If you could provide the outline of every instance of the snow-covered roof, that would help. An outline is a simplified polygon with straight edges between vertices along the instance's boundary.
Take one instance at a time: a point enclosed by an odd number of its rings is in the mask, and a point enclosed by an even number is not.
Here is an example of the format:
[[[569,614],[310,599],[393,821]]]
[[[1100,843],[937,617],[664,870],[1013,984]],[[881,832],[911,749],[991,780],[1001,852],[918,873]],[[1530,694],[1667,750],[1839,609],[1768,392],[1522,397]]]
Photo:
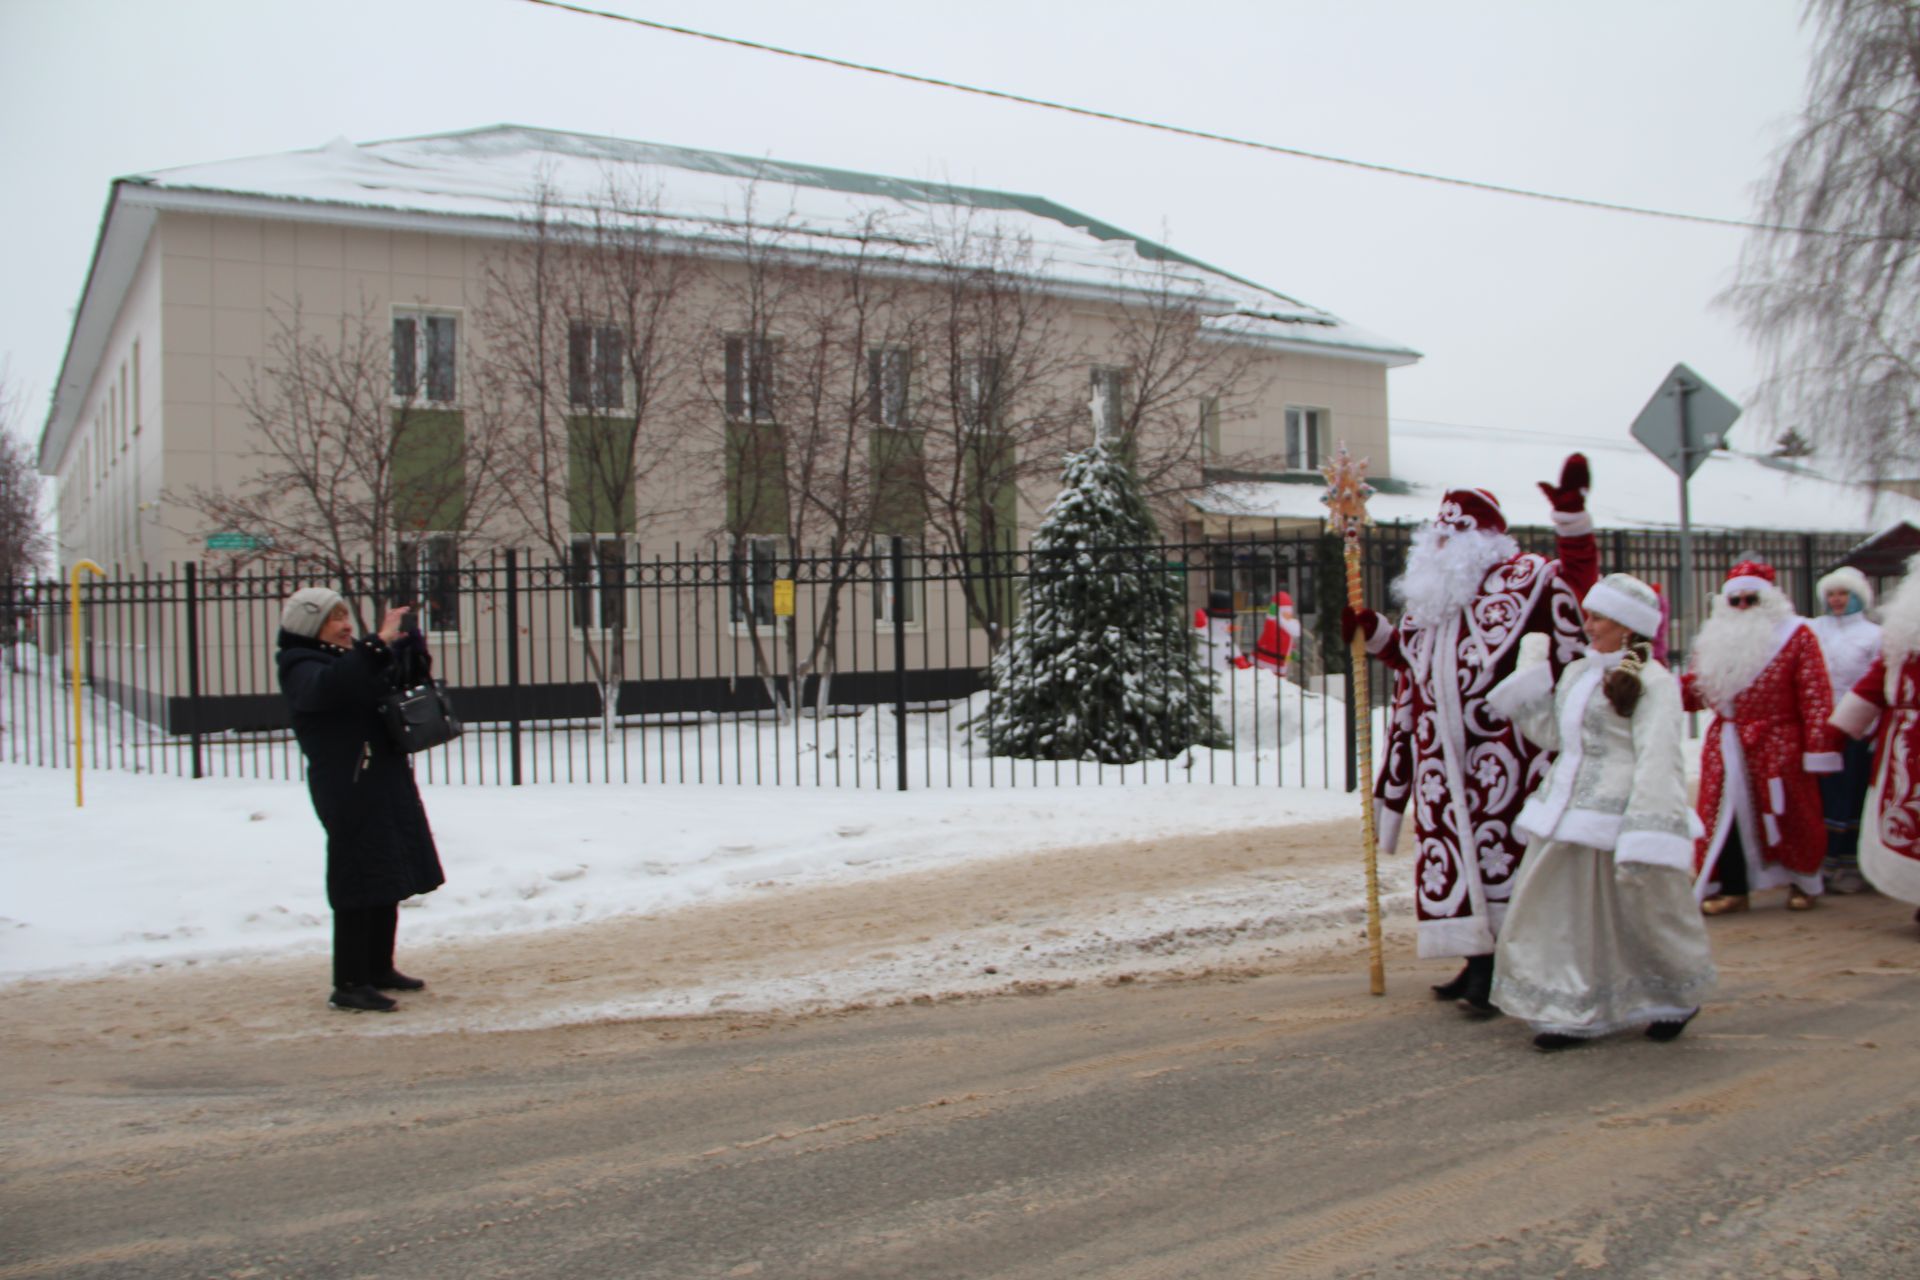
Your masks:
[[[1488,488],[1501,500],[1508,522],[1516,526],[1546,526],[1549,507],[1535,483],[1556,478],[1567,455],[1577,450],[1589,458],[1594,476],[1588,504],[1599,528],[1671,529],[1679,526],[1679,480],[1661,461],[1628,436],[1624,424],[1617,440],[1413,421],[1391,423],[1392,475],[1369,503],[1369,514],[1379,523],[1415,523],[1433,518],[1443,491],[1458,487]],[[1920,501],[1832,477],[1804,460],[1791,461],[1722,449],[1706,457],[1688,487],[1691,526],[1702,529],[1776,529],[1800,531],[1866,533],[1907,518],[1920,523]],[[1321,519],[1323,484],[1315,477],[1310,482],[1268,481],[1223,483],[1212,487],[1193,501],[1202,512],[1229,519]]]
[[[590,211],[613,181],[621,191],[642,193],[656,205],[648,216],[675,235],[722,250],[736,241],[751,198],[753,223],[781,227],[783,244],[798,251],[847,252],[853,231],[877,218],[907,260],[934,261],[937,234],[963,211],[976,231],[1030,239],[1046,275],[1064,289],[1110,293],[1155,286],[1162,264],[1237,336],[1265,344],[1398,366],[1419,360],[1419,353],[1325,311],[1043,198],[589,135],[502,125],[358,145],[343,139],[313,149],[162,170],[116,181],[42,446],[43,469],[85,392],[89,348],[104,339],[158,210],[172,209],[483,235],[512,235],[543,184],[559,214]]]

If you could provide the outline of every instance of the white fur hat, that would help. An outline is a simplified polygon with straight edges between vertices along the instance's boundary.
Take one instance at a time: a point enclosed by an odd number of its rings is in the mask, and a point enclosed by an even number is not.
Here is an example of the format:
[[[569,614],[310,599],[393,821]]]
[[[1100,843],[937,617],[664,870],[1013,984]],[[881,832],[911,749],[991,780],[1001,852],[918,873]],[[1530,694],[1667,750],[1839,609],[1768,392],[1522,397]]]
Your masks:
[[[1816,585],[1816,597],[1822,600],[1830,590],[1844,589],[1859,599],[1862,609],[1871,609],[1874,604],[1874,592],[1865,575],[1859,569],[1843,564],[1820,578]]]
[[[283,609],[281,624],[282,630],[311,639],[317,638],[321,628],[336,607],[344,603],[339,593],[327,587],[307,587],[296,591],[287,601]]]
[[[1627,626],[1634,634],[1651,639],[1660,631],[1661,612],[1658,595],[1650,585],[1635,577],[1622,573],[1613,573],[1605,576],[1590,589],[1583,600],[1583,606],[1586,610]]]

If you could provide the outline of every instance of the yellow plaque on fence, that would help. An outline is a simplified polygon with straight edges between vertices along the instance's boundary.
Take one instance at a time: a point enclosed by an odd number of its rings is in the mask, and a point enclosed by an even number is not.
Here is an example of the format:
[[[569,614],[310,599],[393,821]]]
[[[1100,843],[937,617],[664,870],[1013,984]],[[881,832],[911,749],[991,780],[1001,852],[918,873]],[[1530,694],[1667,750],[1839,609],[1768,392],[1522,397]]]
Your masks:
[[[795,581],[790,579],[776,579],[773,583],[773,613],[779,617],[793,617],[795,612]]]

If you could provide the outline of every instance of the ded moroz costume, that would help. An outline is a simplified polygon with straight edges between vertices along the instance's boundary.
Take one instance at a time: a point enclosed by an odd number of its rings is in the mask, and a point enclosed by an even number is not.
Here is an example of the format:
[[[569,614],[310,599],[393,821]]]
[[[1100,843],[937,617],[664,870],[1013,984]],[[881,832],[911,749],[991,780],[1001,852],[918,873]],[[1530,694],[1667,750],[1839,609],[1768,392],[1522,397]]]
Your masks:
[[[1554,675],[1584,650],[1579,599],[1598,577],[1598,553],[1585,503],[1590,472],[1578,454],[1569,458],[1558,485],[1544,484],[1559,537],[1556,560],[1518,550],[1494,495],[1473,488],[1446,492],[1437,519],[1416,533],[1406,572],[1393,588],[1407,607],[1396,625],[1370,610],[1347,610],[1342,629],[1364,631],[1368,651],[1398,673],[1375,796],[1380,847],[1391,852],[1411,806],[1418,952],[1421,957],[1467,957],[1468,965],[1456,979],[1435,989],[1442,999],[1457,996],[1487,1012],[1495,941],[1525,844],[1512,825],[1527,792],[1545,772],[1547,759],[1486,701],[1487,693],[1514,670],[1521,637],[1538,633],[1550,638],[1547,660]]]
[[[1872,782],[1860,835],[1860,868],[1867,881],[1883,893],[1910,904],[1920,904],[1920,556],[1908,561],[1906,576],[1893,593],[1883,614],[1882,654],[1842,700],[1832,723],[1853,737],[1864,737],[1877,731]]]
[[[1681,681],[1685,707],[1714,713],[1703,748],[1697,811],[1707,833],[1696,843],[1697,892],[1707,915],[1746,909],[1750,891],[1787,886],[1790,909],[1806,909],[1822,890],[1820,871],[1827,844],[1816,774],[1839,770],[1838,736],[1828,724],[1833,694],[1817,638],[1776,587],[1774,570],[1763,562],[1744,561],[1733,568],[1692,646],[1690,669]]]
[[[1273,671],[1282,678],[1286,676],[1292,651],[1301,631],[1290,594],[1279,590],[1272,597],[1255,647],[1251,655],[1243,655],[1235,660],[1235,665],[1243,670],[1256,666]]]
[[[1609,574],[1583,598],[1594,648],[1562,669],[1557,682],[1530,635],[1520,669],[1490,692],[1487,701],[1543,751],[1557,753],[1545,778],[1529,797],[1513,826],[1531,842],[1514,882],[1511,908],[1499,935],[1492,999],[1504,1012],[1530,1022],[1542,1050],[1563,1048],[1592,1037],[1644,1024],[1654,1039],[1669,1040],[1681,1032],[1715,977],[1705,930],[1690,890],[1694,839],[1700,825],[1689,804],[1683,756],[1683,719],[1678,682],[1650,653],[1662,619],[1654,589],[1627,574]]]

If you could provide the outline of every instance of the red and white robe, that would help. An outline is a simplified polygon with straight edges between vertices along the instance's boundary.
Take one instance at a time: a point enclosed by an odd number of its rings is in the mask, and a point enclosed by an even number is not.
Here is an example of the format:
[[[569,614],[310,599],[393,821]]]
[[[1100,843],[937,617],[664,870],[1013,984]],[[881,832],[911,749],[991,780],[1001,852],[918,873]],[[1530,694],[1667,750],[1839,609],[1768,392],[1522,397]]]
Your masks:
[[[1803,618],[1793,617],[1780,625],[1773,656],[1755,679],[1727,705],[1712,706],[1693,672],[1681,678],[1686,709],[1714,711],[1703,749],[1697,811],[1707,834],[1695,842],[1696,895],[1704,899],[1720,889],[1716,863],[1736,823],[1747,868],[1748,890],[1755,891],[1792,884],[1811,896],[1822,892],[1820,870],[1827,844],[1817,773],[1838,771],[1841,764],[1836,731],[1829,725],[1833,695],[1818,640]]]
[[[1861,826],[1859,851],[1861,872],[1880,891],[1910,904],[1920,904],[1920,651],[1906,653],[1892,671],[1883,655],[1846,696],[1833,716],[1833,724],[1854,737],[1864,737],[1879,720],[1872,779]]]
[[[1598,577],[1597,544],[1590,533],[1561,539],[1557,561],[1525,552],[1490,569],[1472,606],[1430,622],[1407,612],[1394,627],[1381,626],[1369,640],[1368,650],[1398,673],[1380,774],[1374,791],[1380,846],[1393,851],[1410,801],[1413,809],[1418,954],[1424,958],[1491,954],[1526,843],[1512,823],[1551,760],[1486,703],[1485,694],[1515,670],[1521,636],[1536,632],[1547,635],[1553,674],[1586,651],[1579,600]]]

